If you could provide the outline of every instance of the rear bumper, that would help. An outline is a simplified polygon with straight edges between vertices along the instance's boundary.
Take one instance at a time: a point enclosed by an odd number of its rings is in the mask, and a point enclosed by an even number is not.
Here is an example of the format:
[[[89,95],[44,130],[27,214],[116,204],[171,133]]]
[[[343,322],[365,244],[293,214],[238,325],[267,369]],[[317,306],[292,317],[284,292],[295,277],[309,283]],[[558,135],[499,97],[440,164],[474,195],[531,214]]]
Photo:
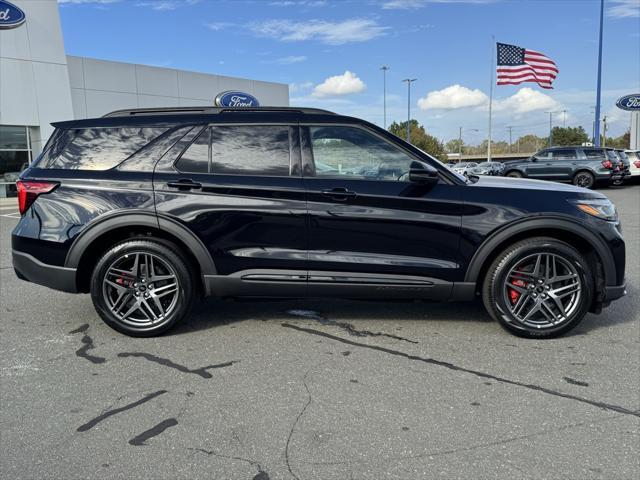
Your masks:
[[[46,264],[40,261],[31,255],[14,249],[12,252],[12,263],[17,276],[22,279],[54,289],[72,293],[77,293],[76,280],[76,269]]]

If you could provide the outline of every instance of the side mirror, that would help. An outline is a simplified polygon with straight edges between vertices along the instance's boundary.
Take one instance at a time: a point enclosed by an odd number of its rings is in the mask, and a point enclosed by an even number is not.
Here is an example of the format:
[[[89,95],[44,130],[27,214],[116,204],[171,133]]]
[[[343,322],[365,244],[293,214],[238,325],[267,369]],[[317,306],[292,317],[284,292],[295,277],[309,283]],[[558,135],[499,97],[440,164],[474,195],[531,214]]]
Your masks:
[[[529,159],[533,162],[535,162],[539,159],[538,158],[534,156]]]
[[[409,181],[413,183],[424,185],[435,185],[438,181],[438,175],[436,170],[432,170],[419,168],[412,168],[409,173]]]

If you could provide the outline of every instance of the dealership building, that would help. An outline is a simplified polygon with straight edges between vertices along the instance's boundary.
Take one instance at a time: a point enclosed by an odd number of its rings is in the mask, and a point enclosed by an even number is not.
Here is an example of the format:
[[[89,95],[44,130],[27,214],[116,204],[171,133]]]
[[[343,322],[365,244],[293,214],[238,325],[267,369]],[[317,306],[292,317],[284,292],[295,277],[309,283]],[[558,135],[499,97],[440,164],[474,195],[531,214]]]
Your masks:
[[[14,194],[14,183],[20,171],[36,157],[52,132],[51,123],[56,121],[97,117],[118,109],[212,105],[218,93],[232,90],[251,94],[262,106],[289,106],[288,85],[284,84],[135,64],[116,62],[66,55],[57,0],[12,0],[8,2],[0,1],[0,197]]]

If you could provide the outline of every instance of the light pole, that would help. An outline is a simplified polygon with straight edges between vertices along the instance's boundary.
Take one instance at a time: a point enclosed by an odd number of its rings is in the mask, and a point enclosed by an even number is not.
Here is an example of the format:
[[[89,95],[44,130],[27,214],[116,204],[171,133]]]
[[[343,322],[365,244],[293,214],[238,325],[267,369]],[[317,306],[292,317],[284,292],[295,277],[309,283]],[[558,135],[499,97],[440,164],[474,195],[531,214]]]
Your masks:
[[[549,114],[549,139],[548,146],[551,147],[552,145],[552,116],[554,112],[552,111],[547,111],[549,112],[544,112]]]
[[[563,111],[562,109],[563,117],[563,128],[566,128],[566,115],[567,111],[565,108]]]
[[[407,126],[406,139],[407,143],[410,143],[410,133],[411,105],[410,101],[411,95],[410,96],[411,87],[411,83],[415,82],[418,79],[414,78],[412,79],[408,78],[407,79],[403,79],[402,82],[406,82],[408,87],[408,101],[407,105],[408,109]]]
[[[386,75],[387,69],[388,71],[390,67],[384,65],[380,68],[383,72],[383,123],[385,131],[387,127],[386,118]]]
[[[598,61],[597,76],[597,88],[596,97],[594,138],[595,136],[595,146],[599,147],[601,142],[600,137],[600,125],[601,91],[602,50],[603,36],[603,26],[604,4],[604,0],[601,0],[600,8],[599,29]]]
[[[461,160],[462,150],[462,136],[463,128],[461,125],[459,128],[459,148],[458,154],[459,152],[458,160],[458,164]],[[480,130],[473,128],[475,129],[468,129],[466,130],[470,131],[478,132]]]
[[[512,153],[512,132],[513,126],[507,126],[506,128],[509,132],[509,153]]]

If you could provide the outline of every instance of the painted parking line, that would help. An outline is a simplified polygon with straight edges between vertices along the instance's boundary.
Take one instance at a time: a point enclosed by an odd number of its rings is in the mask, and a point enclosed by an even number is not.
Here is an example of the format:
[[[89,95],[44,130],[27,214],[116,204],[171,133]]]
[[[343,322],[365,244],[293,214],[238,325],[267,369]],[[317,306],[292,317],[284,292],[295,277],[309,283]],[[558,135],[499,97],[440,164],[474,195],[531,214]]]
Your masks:
[[[20,214],[17,212],[13,212],[15,213],[1,214],[0,213],[0,217],[16,219],[18,219],[20,218]]]

